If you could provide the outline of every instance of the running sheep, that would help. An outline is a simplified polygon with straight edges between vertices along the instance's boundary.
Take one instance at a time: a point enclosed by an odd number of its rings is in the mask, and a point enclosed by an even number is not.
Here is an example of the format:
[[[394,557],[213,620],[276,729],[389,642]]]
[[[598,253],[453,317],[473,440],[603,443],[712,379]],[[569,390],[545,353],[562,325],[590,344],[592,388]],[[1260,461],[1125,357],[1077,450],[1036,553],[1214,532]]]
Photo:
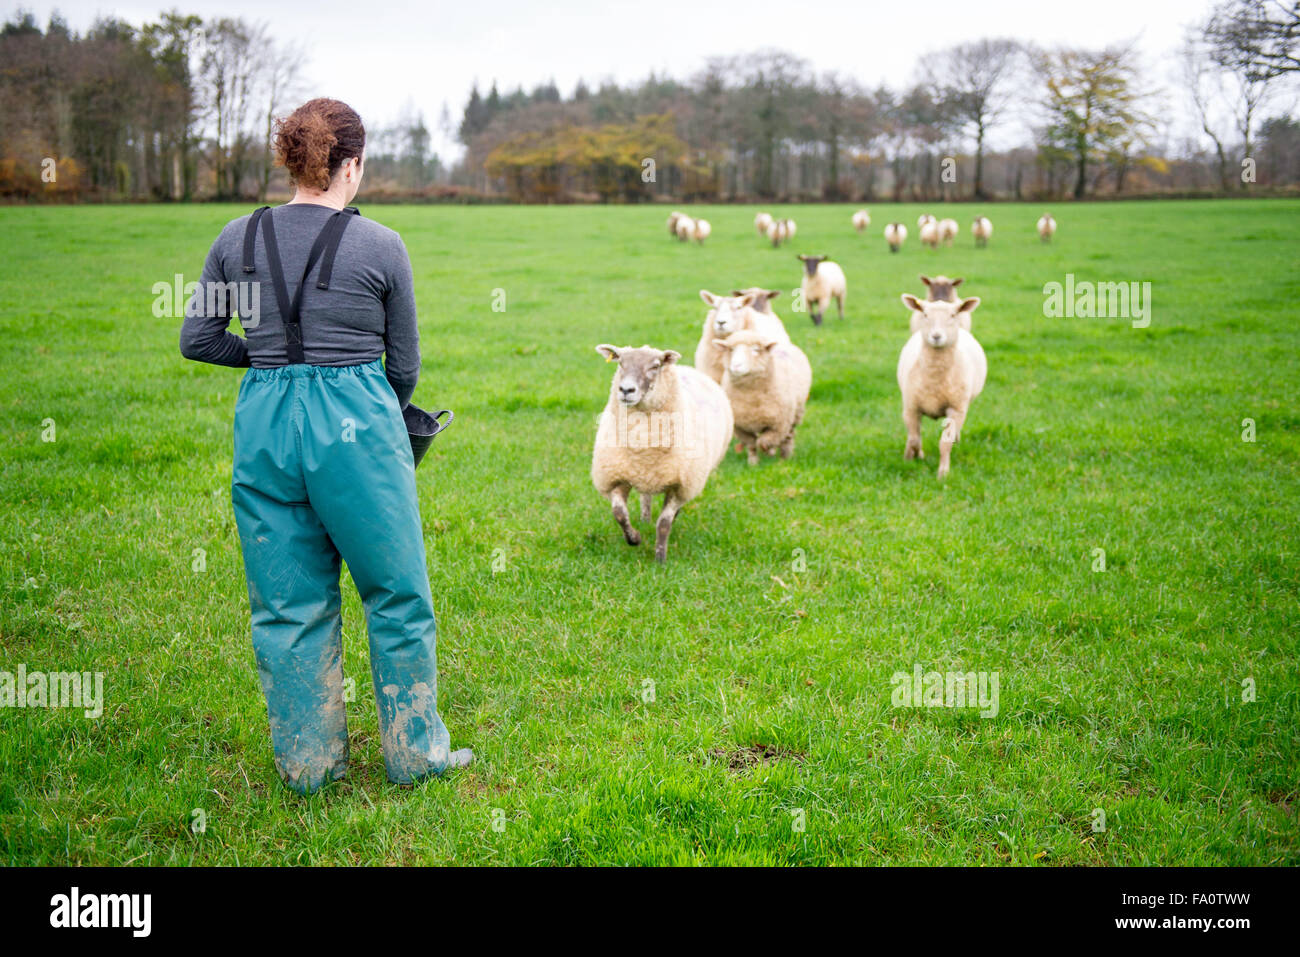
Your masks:
[[[971,402],[982,392],[987,376],[987,361],[979,341],[961,325],[960,316],[973,312],[981,300],[975,296],[958,302],[921,301],[906,293],[901,299],[913,316],[913,333],[901,351],[897,368],[897,380],[902,396],[902,414],[907,433],[904,459],[924,458],[921,437],[921,416],[946,419],[940,441],[940,460],[936,477],[943,479],[949,474],[951,448],[959,439]]]
[[[891,253],[897,253],[906,239],[908,234],[907,227],[903,224],[895,222],[887,225],[884,231],[884,237],[889,245]]]
[[[721,382],[724,374],[724,357],[711,345],[715,340],[724,338],[739,331],[752,330],[778,342],[789,342],[790,338],[780,318],[771,309],[768,300],[779,293],[774,290],[761,296],[748,290],[734,293],[732,297],[720,296],[702,288],[699,293],[701,298],[709,307],[695,355],[695,368],[706,374],[716,382]],[[764,305],[762,309],[756,308],[759,301]]]
[[[757,465],[759,451],[789,459],[794,451],[795,428],[803,421],[811,386],[812,370],[806,355],[793,343],[776,341],[751,330],[735,333],[724,339],[714,341],[713,346],[727,361],[722,386],[734,414],[734,434],[745,451],[750,465]]]
[[[862,233],[870,224],[870,217],[867,209],[861,209],[854,213],[852,217],[852,224],[854,228],[858,233]]]
[[[677,224],[684,214],[679,211],[674,211],[670,213],[667,222],[668,234],[673,237],[677,237]]]
[[[946,218],[939,221],[938,225],[940,242],[944,245],[951,245],[959,234],[960,229],[957,221],[950,218]]]
[[[803,262],[804,273],[801,279],[801,290],[804,306],[808,310],[815,325],[821,325],[823,316],[832,298],[836,301],[839,319],[843,319],[843,309],[846,292],[846,279],[841,267],[824,256],[809,256],[800,254],[797,258]]]
[[[677,364],[680,353],[643,346],[638,349],[601,344],[595,349],[609,361],[619,363],[611,384],[609,399],[600,417],[590,473],[596,490],[611,503],[612,515],[630,546],[640,545],[641,535],[632,525],[627,502],[629,492],[635,488],[640,499],[642,523],[650,521],[654,495],[665,495],[656,525],[655,559],[665,563],[669,536],[678,511],[701,493],[709,477],[725,455],[734,427],[733,413],[722,387],[697,370]]]
[[[940,230],[938,222],[932,219],[920,226],[919,235],[919,239],[922,245],[933,249],[937,249],[940,239]]]
[[[1050,213],[1045,213],[1037,222],[1037,229],[1040,239],[1044,243],[1050,243],[1057,228],[1056,222]]]
[[[759,236],[765,237],[769,226],[773,222],[773,218],[770,213],[761,211],[755,215],[754,224],[755,229]]]
[[[682,242],[687,242],[694,237],[695,231],[695,220],[683,213],[676,221],[675,227],[677,239]]]
[[[778,247],[785,242],[791,237],[790,228],[790,222],[787,220],[777,220],[773,219],[768,225],[766,229],[766,236],[774,248]]]
[[[706,219],[698,219],[694,221],[693,237],[698,244],[702,245],[705,239],[707,239],[711,233],[711,224]]]
[[[987,246],[993,231],[993,226],[990,220],[986,217],[976,217],[972,224],[971,230],[977,246],[982,248]]]

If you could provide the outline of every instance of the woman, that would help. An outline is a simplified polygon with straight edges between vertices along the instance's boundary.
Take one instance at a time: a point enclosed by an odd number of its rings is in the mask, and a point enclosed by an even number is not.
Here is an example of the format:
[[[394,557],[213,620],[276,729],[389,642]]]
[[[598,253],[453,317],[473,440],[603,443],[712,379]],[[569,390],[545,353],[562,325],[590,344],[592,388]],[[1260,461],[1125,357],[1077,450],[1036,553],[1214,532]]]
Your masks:
[[[233,501],[248,582],[254,650],[267,703],[277,769],[290,788],[308,794],[347,772],[348,746],[342,672],[340,559],[345,560],[365,607],[384,758],[390,780],[404,785],[473,760],[469,749],[450,752],[448,733],[436,709],[435,626],[415,484],[413,458],[402,414],[417,382],[420,361],[411,264],[398,234],[348,209],[363,176],[365,133],[359,115],[340,100],[312,99],[277,124],[276,151],[297,190],[289,204],[231,221],[213,244],[181,331],[181,352],[189,359],[248,369],[239,391],[234,424]],[[241,317],[245,338],[227,332],[230,313],[227,295],[207,296],[207,289],[231,290],[244,281],[254,283],[256,309]]]

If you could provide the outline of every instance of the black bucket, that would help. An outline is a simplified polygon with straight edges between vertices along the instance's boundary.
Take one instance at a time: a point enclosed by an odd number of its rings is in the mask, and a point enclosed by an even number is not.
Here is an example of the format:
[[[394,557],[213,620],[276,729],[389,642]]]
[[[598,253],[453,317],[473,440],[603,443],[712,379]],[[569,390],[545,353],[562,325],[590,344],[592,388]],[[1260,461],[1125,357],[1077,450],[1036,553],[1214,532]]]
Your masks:
[[[435,413],[430,413],[409,403],[403,411],[403,417],[411,445],[415,466],[418,466],[430,447],[434,438],[448,427],[454,419],[454,414],[449,410],[441,410]]]

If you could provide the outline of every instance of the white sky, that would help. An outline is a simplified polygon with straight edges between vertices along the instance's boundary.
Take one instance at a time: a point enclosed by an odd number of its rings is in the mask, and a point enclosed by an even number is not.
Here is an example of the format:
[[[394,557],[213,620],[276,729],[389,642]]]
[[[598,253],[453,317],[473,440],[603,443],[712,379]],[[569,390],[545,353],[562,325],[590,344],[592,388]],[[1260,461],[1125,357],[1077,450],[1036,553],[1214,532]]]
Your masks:
[[[307,49],[306,88],[310,95],[330,95],[351,103],[371,129],[390,124],[409,101],[422,111],[444,159],[457,151],[436,128],[444,101],[456,123],[474,80],[484,92],[495,78],[503,92],[554,79],[566,96],[580,77],[593,87],[608,76],[625,83],[655,71],[687,79],[710,57],[776,47],[807,59],[818,69],[835,69],[872,86],[884,82],[896,87],[911,79],[917,55],[979,37],[1008,36],[1045,45],[1101,46],[1137,38],[1154,86],[1177,97],[1170,64],[1187,25],[1205,15],[1211,0],[925,0],[821,0],[812,4],[779,0],[499,0],[365,3],[354,0],[287,0],[277,3],[255,0],[127,0],[112,6],[102,0],[32,0],[16,5],[6,0],[6,20],[20,7],[32,10],[42,25],[56,8],[77,32],[84,31],[98,15],[114,15],[139,26],[171,6],[204,17],[230,16],[267,23],[280,39],[298,41]],[[1004,130],[1001,139],[1021,140],[1023,129]]]

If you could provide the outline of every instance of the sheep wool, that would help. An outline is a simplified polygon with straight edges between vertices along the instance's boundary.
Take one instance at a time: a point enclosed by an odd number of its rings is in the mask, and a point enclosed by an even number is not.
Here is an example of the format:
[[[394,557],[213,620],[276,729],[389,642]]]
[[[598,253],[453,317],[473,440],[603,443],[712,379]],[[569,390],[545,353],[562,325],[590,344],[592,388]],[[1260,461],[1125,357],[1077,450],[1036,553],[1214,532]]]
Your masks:
[[[790,338],[780,318],[765,301],[763,310],[756,308],[757,290],[745,290],[728,297],[720,296],[702,288],[699,296],[709,307],[695,355],[695,368],[703,372],[716,382],[722,382],[725,357],[712,347],[714,339],[722,339],[738,331],[753,330],[779,342],[789,342]],[[767,300],[780,293],[763,291]]]
[[[897,253],[906,239],[908,234],[908,230],[904,224],[895,222],[887,225],[884,231],[884,237],[889,245],[891,253]]]
[[[668,540],[676,515],[684,505],[697,497],[724,456],[735,426],[731,407],[721,386],[697,370],[677,364],[679,353],[645,346],[638,349],[601,344],[595,349],[609,361],[618,363],[605,407],[599,419],[590,474],[596,490],[610,502],[613,516],[629,545],[639,545],[642,537],[631,522],[626,499],[634,488],[640,500],[642,522],[649,522],[654,495],[664,494],[664,502],[656,523],[656,561],[666,562]]]
[[[863,209],[854,213],[852,217],[852,224],[855,230],[860,233],[864,231],[870,224],[870,217],[867,210]]]
[[[991,237],[993,230],[993,226],[990,220],[986,217],[977,217],[972,223],[971,231],[977,246],[982,247],[987,246],[989,238]]]
[[[839,318],[843,320],[843,309],[846,292],[846,278],[840,266],[823,256],[798,255],[804,266],[804,270],[801,282],[801,291],[804,304],[815,325],[820,325],[824,314],[832,298],[836,300]]]
[[[714,342],[714,348],[726,356],[726,372],[721,385],[733,409],[735,436],[744,448],[750,465],[757,464],[759,451],[788,458],[793,454],[795,430],[803,420],[811,387],[812,371],[806,355],[792,343],[775,341],[753,331],[743,331]]]
[[[1046,243],[1050,242],[1056,230],[1057,226],[1055,219],[1049,213],[1045,213],[1037,222],[1037,230],[1041,241]]]

